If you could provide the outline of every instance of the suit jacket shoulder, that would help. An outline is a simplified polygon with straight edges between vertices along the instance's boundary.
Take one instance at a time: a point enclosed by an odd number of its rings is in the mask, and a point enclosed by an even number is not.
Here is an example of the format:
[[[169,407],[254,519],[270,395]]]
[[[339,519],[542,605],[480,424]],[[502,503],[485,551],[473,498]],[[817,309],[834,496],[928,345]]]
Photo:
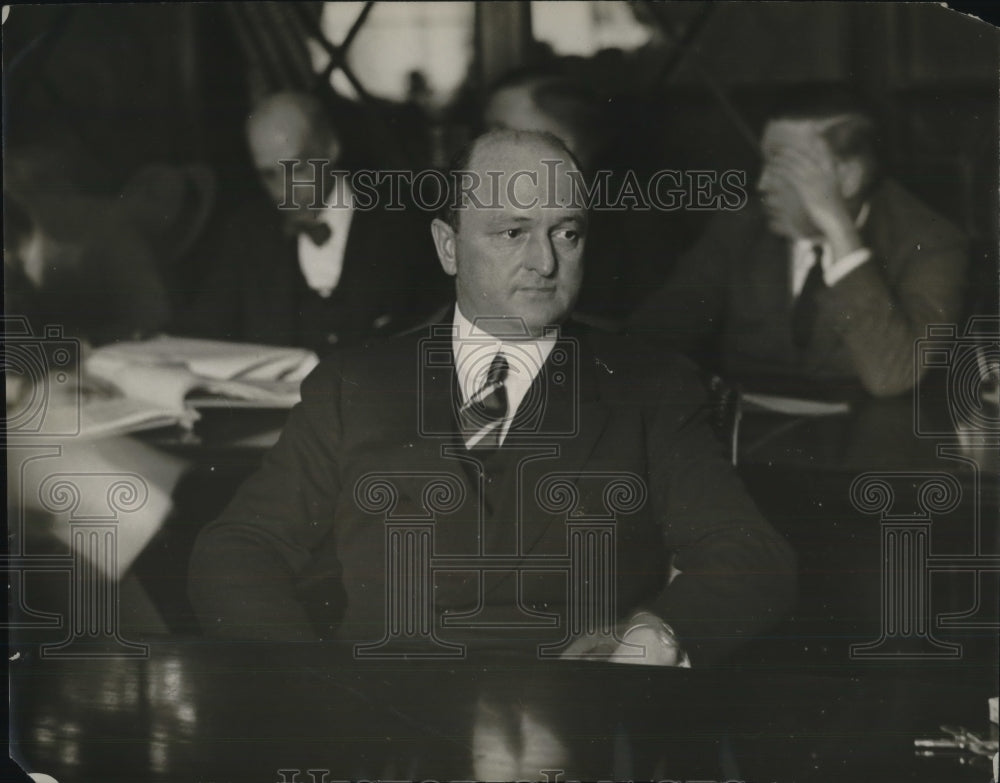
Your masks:
[[[901,243],[905,249],[915,248],[918,243],[924,249],[930,250],[965,245],[966,236],[955,224],[920,200],[894,180],[886,179],[871,197],[871,227],[875,242],[888,246],[897,245],[887,249],[898,250]]]

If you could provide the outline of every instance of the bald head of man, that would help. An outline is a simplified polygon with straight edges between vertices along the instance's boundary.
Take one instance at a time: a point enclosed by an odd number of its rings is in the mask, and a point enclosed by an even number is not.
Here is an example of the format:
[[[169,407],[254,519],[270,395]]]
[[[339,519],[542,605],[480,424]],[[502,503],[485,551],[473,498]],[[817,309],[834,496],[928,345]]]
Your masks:
[[[496,336],[514,336],[525,328],[532,337],[541,336],[546,326],[561,323],[570,314],[579,293],[583,272],[582,260],[588,217],[573,176],[579,169],[571,153],[561,141],[550,134],[531,131],[496,130],[477,138],[452,173],[453,181],[460,178],[473,185],[449,214],[432,222],[432,233],[443,270],[455,278],[457,305],[467,320],[489,322],[488,332],[506,331]]]
[[[262,99],[253,109],[246,123],[247,140],[254,165],[269,194],[276,205],[287,204],[286,181],[286,170],[281,161],[300,161],[294,172],[296,181],[309,180],[314,171],[306,162],[310,160],[329,161],[329,169],[334,168],[342,156],[341,142],[321,104],[316,98],[302,93],[280,92]],[[316,216],[316,211],[308,209],[316,200],[312,184],[295,186],[292,190],[296,219],[309,219]],[[328,177],[324,177],[322,197],[326,195],[326,189],[329,185]]]

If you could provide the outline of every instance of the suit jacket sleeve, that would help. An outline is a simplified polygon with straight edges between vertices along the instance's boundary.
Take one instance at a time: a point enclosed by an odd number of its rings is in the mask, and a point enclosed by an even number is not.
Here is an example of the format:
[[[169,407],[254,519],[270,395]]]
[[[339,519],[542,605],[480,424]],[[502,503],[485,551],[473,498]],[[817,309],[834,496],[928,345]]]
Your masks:
[[[697,412],[704,395],[691,364],[677,357],[663,382],[662,402],[652,414],[648,440],[649,480],[653,510],[663,528],[667,548],[673,553],[673,566],[680,572],[648,607],[672,626],[695,666],[715,662],[742,643],[782,618],[795,599],[796,561],[794,551],[760,514],[733,467],[729,464],[704,415]]]
[[[313,551],[332,533],[333,511],[338,493],[336,451],[340,429],[337,405],[339,370],[331,360],[320,365],[302,384],[302,402],[293,409],[279,442],[266,456],[262,468],[246,482],[220,518],[207,526],[197,538],[192,557],[189,578],[189,595],[205,634],[216,636],[276,640],[303,640],[317,637],[301,593]]]
[[[891,288],[884,271],[886,264],[876,256],[850,273],[827,291],[826,311],[846,345],[861,383],[873,396],[890,396],[909,390],[915,382],[914,342],[924,335],[928,324],[953,323],[960,317],[967,256],[963,237],[955,230],[931,232],[918,230],[904,239],[908,244],[901,274]]]

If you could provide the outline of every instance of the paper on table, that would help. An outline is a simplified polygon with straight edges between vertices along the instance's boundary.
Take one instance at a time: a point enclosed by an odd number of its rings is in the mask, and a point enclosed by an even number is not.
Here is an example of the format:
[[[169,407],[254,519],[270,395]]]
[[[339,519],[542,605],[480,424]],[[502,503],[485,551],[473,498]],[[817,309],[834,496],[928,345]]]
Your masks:
[[[222,405],[274,407],[292,407],[299,399],[299,383],[319,363],[316,355],[308,350],[183,338],[161,337],[150,341],[119,343],[97,349],[86,362],[86,370],[90,375],[116,386],[125,396],[150,402],[180,413],[191,407],[210,407]],[[191,393],[202,395],[189,400]]]
[[[197,409],[214,407],[291,408],[300,400],[300,381],[318,362],[316,355],[308,350],[185,338],[162,337],[143,342],[122,342],[95,349],[85,363],[84,388],[90,388],[90,393],[84,395],[80,416],[80,431],[83,436],[100,436],[175,424],[190,427],[199,417]]]
[[[122,360],[134,365],[184,366],[197,376],[220,380],[240,379],[301,381],[318,363],[317,355],[305,349],[167,336],[161,336],[150,340],[135,342],[122,342],[103,347],[94,352],[92,359],[97,356]]]
[[[839,400],[834,402],[756,393],[744,392],[741,397],[745,411],[764,411],[801,416],[821,416],[842,415],[850,412],[850,404]]]

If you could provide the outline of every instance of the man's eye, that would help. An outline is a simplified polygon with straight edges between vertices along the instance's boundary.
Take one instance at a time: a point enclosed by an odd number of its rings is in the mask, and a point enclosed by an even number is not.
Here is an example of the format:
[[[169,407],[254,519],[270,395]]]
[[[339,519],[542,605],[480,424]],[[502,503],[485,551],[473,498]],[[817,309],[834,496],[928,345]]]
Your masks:
[[[523,233],[521,228],[510,228],[504,230],[501,232],[504,237],[512,239],[519,237]]]
[[[572,229],[563,229],[556,232],[555,237],[567,241],[574,242],[578,241],[582,236],[579,231]]]

